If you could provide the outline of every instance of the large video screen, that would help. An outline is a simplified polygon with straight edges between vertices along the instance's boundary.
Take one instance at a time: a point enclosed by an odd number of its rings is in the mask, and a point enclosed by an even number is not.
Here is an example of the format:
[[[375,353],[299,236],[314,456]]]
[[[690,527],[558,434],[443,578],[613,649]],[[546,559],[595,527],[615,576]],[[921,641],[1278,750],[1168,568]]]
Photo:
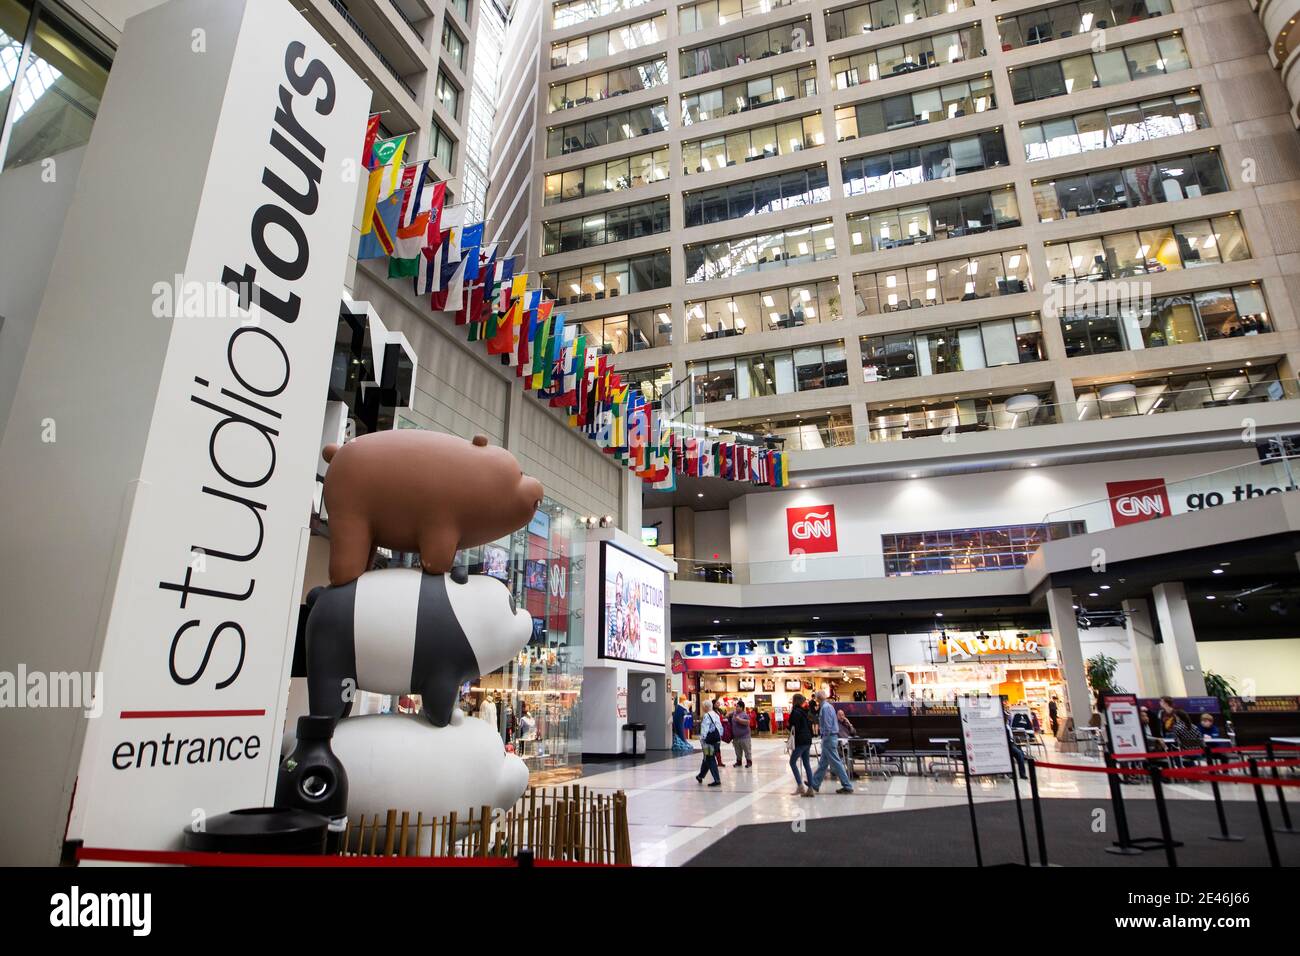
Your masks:
[[[664,665],[666,644],[664,603],[666,576],[665,572],[605,541],[602,548],[603,591],[601,629],[601,657],[631,662]]]

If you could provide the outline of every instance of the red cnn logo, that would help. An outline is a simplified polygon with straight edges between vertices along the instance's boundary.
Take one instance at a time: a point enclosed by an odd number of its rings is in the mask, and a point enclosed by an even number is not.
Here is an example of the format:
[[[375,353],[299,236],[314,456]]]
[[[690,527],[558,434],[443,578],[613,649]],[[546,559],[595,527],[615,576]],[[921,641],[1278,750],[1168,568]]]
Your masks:
[[[1172,511],[1163,479],[1140,479],[1127,481],[1107,482],[1107,491],[1115,527],[1170,516]]]
[[[838,551],[834,505],[823,505],[808,507],[786,508],[789,551],[791,554],[800,553],[819,553],[834,552]]]

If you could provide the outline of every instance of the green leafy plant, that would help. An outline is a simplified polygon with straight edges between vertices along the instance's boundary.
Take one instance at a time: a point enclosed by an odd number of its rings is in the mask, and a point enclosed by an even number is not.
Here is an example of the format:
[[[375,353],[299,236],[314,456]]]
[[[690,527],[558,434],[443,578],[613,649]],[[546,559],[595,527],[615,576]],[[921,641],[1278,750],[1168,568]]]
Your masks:
[[[1218,699],[1222,714],[1228,715],[1228,699],[1239,694],[1228,678],[1206,669],[1203,673],[1207,694]]]
[[[1109,693],[1122,692],[1122,689],[1114,684],[1114,677],[1118,661],[1104,654],[1099,654],[1086,660],[1087,681],[1097,695]]]

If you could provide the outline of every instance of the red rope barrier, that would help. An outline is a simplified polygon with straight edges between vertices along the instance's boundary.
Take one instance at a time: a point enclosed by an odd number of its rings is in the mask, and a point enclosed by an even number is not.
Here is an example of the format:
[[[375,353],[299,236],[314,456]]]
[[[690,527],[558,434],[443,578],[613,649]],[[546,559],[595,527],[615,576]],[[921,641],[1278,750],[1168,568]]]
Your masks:
[[[1204,750],[1196,749],[1184,750],[1151,752],[1121,756],[1116,754],[1112,757],[1117,761],[1128,761],[1150,759],[1162,759],[1183,756],[1204,756]]]
[[[1034,762],[1035,767],[1042,767],[1074,771],[1113,774],[1130,776],[1144,771],[1130,769],[1067,764],[1050,763],[1039,760]]]
[[[1240,784],[1256,784],[1270,786],[1300,787],[1300,779],[1290,780],[1213,773],[1197,768],[1175,768],[1167,770],[1162,770],[1162,774],[1165,778]]]

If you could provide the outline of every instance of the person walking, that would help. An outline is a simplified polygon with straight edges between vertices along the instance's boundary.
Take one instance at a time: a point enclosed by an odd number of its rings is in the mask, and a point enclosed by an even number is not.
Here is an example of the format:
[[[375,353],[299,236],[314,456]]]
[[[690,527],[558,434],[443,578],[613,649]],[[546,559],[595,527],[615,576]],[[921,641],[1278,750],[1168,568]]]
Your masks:
[[[817,691],[816,697],[820,704],[818,721],[821,733],[821,750],[818,766],[812,777],[810,790],[805,796],[817,795],[825,777],[828,766],[833,769],[841,785],[836,794],[850,794],[854,792],[850,779],[839,753],[838,721],[834,706],[830,702],[828,693],[825,689]]]
[[[796,781],[795,795],[806,796],[811,795],[812,772],[809,756],[812,740],[812,730],[811,719],[804,705],[805,699],[802,694],[795,693],[793,697],[788,719],[792,747],[789,764]],[[798,765],[801,760],[804,770],[804,778],[800,777]]]
[[[731,717],[731,736],[736,758],[734,767],[740,767],[743,759],[746,767],[752,767],[752,727],[744,701],[738,701],[734,712]]]
[[[697,782],[702,782],[705,775],[710,772],[714,780],[707,786],[714,787],[721,785],[718,761],[722,743],[723,730],[722,709],[720,700],[714,699],[710,710],[705,714],[701,724],[701,734],[703,758],[700,770],[696,777]]]

